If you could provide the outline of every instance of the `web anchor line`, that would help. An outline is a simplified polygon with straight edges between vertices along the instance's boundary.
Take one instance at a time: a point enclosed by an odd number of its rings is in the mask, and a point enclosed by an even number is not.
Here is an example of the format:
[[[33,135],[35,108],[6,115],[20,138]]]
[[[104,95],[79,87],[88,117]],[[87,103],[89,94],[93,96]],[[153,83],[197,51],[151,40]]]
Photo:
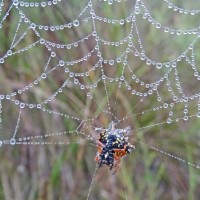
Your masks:
[[[199,169],[200,169],[200,165],[194,164],[188,161],[174,155],[170,153],[168,153],[155,147],[151,146],[150,147],[150,148],[162,154],[167,155],[167,156],[177,160],[181,162],[196,168]]]
[[[155,151],[165,155],[172,158],[173,159],[177,160],[183,163],[193,167],[197,169],[200,169],[200,165],[192,163],[186,160],[176,156],[163,150],[156,148],[157,147],[147,145],[147,144],[135,139],[133,139],[131,140],[141,144],[142,145],[146,146],[151,149]]]
[[[92,190],[93,185],[97,171],[98,167],[98,165],[96,165],[94,172],[92,176],[92,178],[89,188],[87,196],[87,200],[89,200],[90,195]]]

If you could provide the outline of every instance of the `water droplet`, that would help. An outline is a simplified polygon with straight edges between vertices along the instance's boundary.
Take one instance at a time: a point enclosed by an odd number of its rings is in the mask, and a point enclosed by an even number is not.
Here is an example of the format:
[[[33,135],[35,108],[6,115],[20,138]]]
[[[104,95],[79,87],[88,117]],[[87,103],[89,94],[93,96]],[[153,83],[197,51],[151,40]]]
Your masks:
[[[137,56],[139,56],[141,54],[137,51],[135,51],[134,55]]]
[[[179,118],[176,118],[176,122],[180,121],[179,120]]]
[[[29,108],[32,108],[30,109],[34,108],[34,105],[33,104],[29,104]]]
[[[6,95],[6,99],[10,99],[10,95]]]
[[[162,67],[162,63],[156,63],[156,67],[157,69],[161,69]]]
[[[174,8],[174,11],[178,11],[179,9],[176,5]]]
[[[79,83],[78,79],[74,79],[74,84],[78,84]]]
[[[54,31],[55,29],[54,25],[53,27],[52,25],[50,28],[51,31]]]
[[[121,58],[117,58],[116,61],[118,63],[122,62],[121,61]]]
[[[183,113],[186,113],[184,114],[188,113],[188,109],[184,109]]]
[[[19,3],[18,0],[14,0],[13,3],[16,7]]]
[[[176,101],[178,100],[178,97],[177,96],[173,96],[173,100]]]
[[[172,62],[171,65],[172,67],[176,67],[176,62]]]
[[[135,14],[138,14],[136,15],[140,14],[140,9],[138,8],[136,9],[135,10]]]
[[[173,34],[175,33],[175,30],[174,29],[170,29],[170,33]]]
[[[114,65],[114,60],[110,60],[109,63],[110,65]]]
[[[168,67],[166,68],[170,67],[170,62],[166,62],[165,64],[164,62],[165,67]]]
[[[40,39],[40,44],[44,44],[45,42],[45,40],[44,39]]]
[[[19,100],[15,100],[15,105],[19,105],[20,101],[19,103]]]
[[[60,60],[59,63],[60,66],[64,66],[65,62],[62,60]]]
[[[16,143],[16,139],[15,138],[11,138],[10,140],[10,144],[13,145],[17,144]]]
[[[145,13],[143,15],[143,19],[147,19],[148,15],[149,14]]]
[[[41,2],[41,6],[44,7],[46,6],[46,2]]]
[[[182,33],[182,31],[181,30],[177,30],[176,33],[176,35],[181,35]]]
[[[168,125],[169,124],[172,122],[171,118],[168,118],[167,121]]]
[[[166,103],[164,103],[163,106],[164,108],[168,108],[168,104]]]
[[[196,14],[195,10],[193,10],[189,13],[192,15],[195,15]]]
[[[79,26],[79,20],[75,20],[74,19],[73,24],[75,27],[78,26]]]
[[[55,52],[51,52],[51,57],[55,57],[56,55],[56,53]]]
[[[136,77],[136,75],[134,73],[132,76],[133,81]]]
[[[133,14],[132,21],[135,22],[136,20],[136,18]]]
[[[146,62],[147,65],[151,65],[151,63],[152,63],[150,59],[147,59]]]
[[[20,103],[20,108],[24,109],[23,108],[25,107],[25,103]]]
[[[111,5],[113,4],[113,0],[108,0],[108,4]]]
[[[120,79],[122,82],[124,80],[124,76],[121,76]]]
[[[135,94],[137,92],[134,90],[132,90],[132,94]]]
[[[43,73],[41,76],[42,79],[46,79],[47,76],[46,73]]]
[[[150,91],[149,89],[148,94],[152,95],[153,91],[151,89]]]
[[[169,32],[169,28],[167,27],[165,27],[164,30],[164,32]]]
[[[80,88],[81,89],[83,90],[84,88],[85,90],[85,86],[83,85],[81,85]]]
[[[53,1],[54,6],[56,3],[57,5],[57,0],[54,0]],[[61,0],[58,0],[59,1]]]
[[[36,106],[39,110],[41,108],[41,104],[37,104],[37,106]]]
[[[161,97],[159,97],[158,96],[157,101],[161,101]]]
[[[188,116],[185,115],[183,118],[184,121],[187,121],[188,120]]]
[[[70,76],[69,74],[70,77],[74,77],[74,73],[70,72]]]
[[[20,4],[20,6],[24,7],[22,6],[24,6],[24,2],[21,1]]]
[[[119,25],[124,25],[125,21],[122,19],[120,19],[119,23],[121,24]]]
[[[161,24],[160,23],[156,23],[156,28],[159,28],[157,29],[161,28]]]
[[[74,45],[74,47],[78,47],[78,42],[75,42]]]
[[[168,8],[171,8],[169,9],[173,8],[173,4],[171,3],[169,3],[168,6]]]
[[[145,87],[148,88],[149,88],[149,84],[145,84]]]
[[[170,103],[170,106],[173,107],[174,107],[174,103]]]
[[[8,50],[7,53],[8,56],[11,56],[12,54],[12,50]]]
[[[0,58],[0,63],[4,63],[4,59],[2,58]]]
[[[92,34],[92,36],[96,37],[97,35],[96,31],[93,31]]]

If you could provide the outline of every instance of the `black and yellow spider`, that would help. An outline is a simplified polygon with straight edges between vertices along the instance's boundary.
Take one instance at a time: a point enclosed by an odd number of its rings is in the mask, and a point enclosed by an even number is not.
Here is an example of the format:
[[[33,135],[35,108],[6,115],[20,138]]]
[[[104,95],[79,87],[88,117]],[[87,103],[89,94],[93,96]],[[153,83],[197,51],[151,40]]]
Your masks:
[[[108,129],[98,128],[94,129],[97,131],[100,131],[98,137],[97,145],[98,147],[97,153],[95,159],[98,164],[100,169],[102,164],[104,164],[110,167],[111,171],[113,167],[115,168],[115,172],[114,173],[119,169],[120,165],[121,158],[122,158],[127,155],[125,154],[130,154],[132,149],[136,148],[128,142],[128,136],[127,136],[130,130],[130,126],[124,129],[116,129],[115,126],[114,122],[110,122]]]

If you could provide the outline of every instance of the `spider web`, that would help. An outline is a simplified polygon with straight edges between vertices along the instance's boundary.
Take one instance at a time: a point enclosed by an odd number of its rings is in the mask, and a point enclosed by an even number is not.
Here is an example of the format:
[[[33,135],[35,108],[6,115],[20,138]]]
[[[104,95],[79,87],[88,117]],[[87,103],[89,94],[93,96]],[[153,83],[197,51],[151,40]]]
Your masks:
[[[52,171],[46,162],[56,166],[52,170],[55,176],[57,168],[62,168],[62,188],[68,188],[68,192],[62,192],[63,198],[75,199],[82,197],[81,190],[85,188],[84,198],[89,199],[107,198],[112,199],[120,198],[116,191],[109,197],[109,190],[115,191],[118,187],[114,179],[120,182],[120,178],[101,179],[100,175],[109,173],[105,168],[97,170],[94,160],[96,149],[97,134],[95,128],[107,127],[110,121],[114,121],[117,127],[123,127],[131,126],[130,142],[136,146],[136,150],[130,155],[126,157],[127,162],[132,168],[122,163],[122,174],[130,173],[134,180],[141,180],[143,171],[137,170],[141,165],[160,173],[156,180],[164,179],[167,173],[183,175],[195,168],[199,169],[198,149],[199,145],[198,120],[200,116],[199,69],[199,26],[198,15],[200,10],[195,9],[195,0],[192,4],[185,1],[176,4],[168,0],[158,1],[127,1],[123,0],[93,1],[71,1],[58,0],[38,2],[27,2],[15,0],[9,2],[3,0],[0,4],[0,35],[1,41],[0,56],[1,71],[0,85],[0,120],[2,159],[11,160],[20,176],[32,171],[39,173],[34,178],[43,177],[48,183],[48,174]],[[84,161],[87,168],[85,173],[80,173],[81,184],[72,178],[77,169],[73,168],[75,159]],[[130,199],[137,187],[133,191],[128,187],[128,178],[123,187],[127,191],[123,198]],[[166,194],[162,191],[165,181],[161,181],[161,186],[155,186],[160,192],[157,197]],[[12,200],[15,196],[11,188],[6,193]],[[140,199],[146,196],[145,187],[140,190]],[[184,196],[184,186],[176,189],[180,192],[180,198]],[[77,183],[80,189],[74,197],[73,191]],[[114,189],[106,189],[107,184],[112,184]],[[20,200],[28,195],[26,190]],[[41,188],[45,187],[45,183],[41,183]],[[27,191],[32,191],[30,184]],[[52,160],[46,155],[52,155]],[[25,185],[26,179],[20,185]],[[60,195],[55,193],[55,198]],[[75,168],[80,169],[76,164]],[[62,163],[63,158],[66,163]],[[6,170],[5,166],[1,169]],[[168,178],[172,180],[173,176]]]

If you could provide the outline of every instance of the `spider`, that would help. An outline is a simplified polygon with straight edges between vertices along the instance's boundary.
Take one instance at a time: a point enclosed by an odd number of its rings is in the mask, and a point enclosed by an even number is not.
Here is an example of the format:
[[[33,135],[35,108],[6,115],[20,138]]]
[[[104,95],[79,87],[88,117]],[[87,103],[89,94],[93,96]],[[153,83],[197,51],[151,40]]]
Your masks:
[[[104,164],[110,167],[111,171],[113,167],[115,168],[115,172],[113,174],[119,169],[120,165],[121,158],[122,158],[127,155],[125,154],[130,154],[132,149],[136,148],[128,142],[128,137],[124,134],[128,134],[130,130],[130,126],[124,129],[116,129],[115,126],[114,122],[112,121],[107,129],[100,128],[96,128],[95,130],[100,131],[97,143],[98,148],[97,153],[95,159],[98,164],[100,169],[102,164]]]

